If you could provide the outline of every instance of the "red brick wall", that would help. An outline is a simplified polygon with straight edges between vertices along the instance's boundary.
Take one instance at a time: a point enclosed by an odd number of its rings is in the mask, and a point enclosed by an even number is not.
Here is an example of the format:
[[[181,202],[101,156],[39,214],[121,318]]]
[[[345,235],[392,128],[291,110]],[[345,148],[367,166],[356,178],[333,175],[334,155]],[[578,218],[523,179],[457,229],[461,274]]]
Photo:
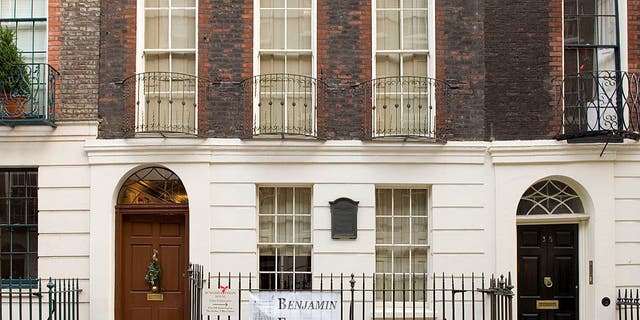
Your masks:
[[[352,85],[371,80],[372,76],[371,72],[372,44],[371,1],[367,0],[344,1],[338,0],[324,0],[318,2],[317,27],[317,62],[318,78],[324,80],[329,87],[323,103],[318,105],[318,130],[320,137],[328,139],[366,139],[370,136],[371,126],[371,111],[368,106],[363,103],[362,91],[352,90]]]
[[[57,82],[56,119],[72,120],[95,119],[97,115],[98,85],[98,44],[100,32],[97,26],[100,20],[99,0],[64,0],[64,7],[61,0],[50,0],[48,10],[48,61],[50,65],[60,72]]]
[[[99,127],[99,138],[118,138],[132,134],[134,119],[134,103],[131,99],[125,101],[124,85],[117,84],[130,76],[134,76],[136,71],[136,0],[101,0],[102,8],[100,26],[101,33],[100,42],[100,58],[99,69],[100,81],[99,116],[102,120]]]
[[[549,82],[545,83],[549,91],[550,100],[548,106],[553,115],[549,120],[546,133],[549,137],[561,132],[562,126],[563,110],[561,104],[561,92],[563,76],[563,54],[564,48],[562,23],[563,25],[563,15],[562,8],[563,0],[549,0],[549,41],[550,47],[549,58],[550,74],[548,78]]]
[[[449,140],[483,140],[485,133],[485,68],[484,64],[485,52],[484,1],[451,0],[436,0],[436,24],[436,78],[440,80],[446,80],[453,83],[460,82],[459,89],[449,91],[447,96],[438,98],[436,108],[436,135]]]
[[[628,28],[628,54],[629,72],[640,72],[640,0],[627,0],[627,4]]]

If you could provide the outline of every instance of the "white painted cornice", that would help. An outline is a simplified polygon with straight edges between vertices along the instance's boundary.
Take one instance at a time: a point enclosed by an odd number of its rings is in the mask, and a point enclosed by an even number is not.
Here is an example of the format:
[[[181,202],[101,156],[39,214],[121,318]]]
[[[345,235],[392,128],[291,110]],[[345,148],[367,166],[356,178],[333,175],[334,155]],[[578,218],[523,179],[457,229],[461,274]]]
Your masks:
[[[621,144],[606,144],[601,143],[581,144],[569,144],[564,141],[546,140],[504,141],[487,142],[477,141],[456,141],[445,144],[433,144],[418,142],[339,140],[324,141],[320,140],[241,139],[193,138],[168,137],[163,138],[109,139],[92,139],[86,141],[85,150],[93,164],[108,163],[157,161],[231,163],[349,163],[376,164],[389,163],[418,164],[455,164],[482,165],[489,162],[500,164],[572,163],[579,162],[640,161],[640,143],[628,140]]]
[[[494,142],[488,147],[488,152],[491,156],[492,160],[495,164],[519,164],[585,162],[629,161],[640,161],[640,143],[632,140],[625,140],[624,143],[588,143],[570,144],[565,141],[545,140],[538,140],[536,141],[504,141]]]
[[[56,128],[46,125],[20,125],[12,127],[10,126],[0,126],[0,143],[7,142],[40,142],[63,141],[83,141],[89,139],[93,139],[97,136],[98,122],[87,120],[85,121],[56,121]]]

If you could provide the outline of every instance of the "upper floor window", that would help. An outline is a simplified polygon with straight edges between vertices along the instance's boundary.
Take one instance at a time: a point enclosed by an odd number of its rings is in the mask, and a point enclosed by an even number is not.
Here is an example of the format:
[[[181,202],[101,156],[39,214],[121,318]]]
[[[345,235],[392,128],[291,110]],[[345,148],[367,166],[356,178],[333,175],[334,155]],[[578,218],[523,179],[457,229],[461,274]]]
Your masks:
[[[373,135],[378,136],[408,135],[429,136],[433,135],[434,99],[434,83],[428,79],[432,72],[430,65],[431,41],[429,37],[431,26],[428,0],[375,0],[374,30],[376,35],[374,44],[375,78],[373,85],[374,112]]]
[[[0,0],[0,24],[13,30],[16,35],[16,44],[22,53],[25,63],[46,63],[47,59],[46,55],[47,51],[47,0]]]
[[[196,127],[197,101],[197,59],[197,37],[196,33],[197,17],[197,0],[139,0],[139,15],[144,23],[138,27],[138,49],[139,53],[137,87],[136,132],[172,132],[195,133]]]
[[[316,89],[315,70],[315,12],[316,1],[308,0],[255,0],[258,8],[256,40],[258,44],[255,77],[252,86],[255,122],[254,133],[259,134],[292,134],[315,135],[315,93]]]
[[[623,114],[621,105],[623,99],[616,97],[624,94],[616,90],[622,90],[620,69],[619,42],[617,38],[618,18],[618,12],[616,0],[564,0],[564,80],[563,84],[564,96],[564,123],[565,133],[576,133],[589,131],[616,130],[625,122],[618,117]]]
[[[36,169],[1,169],[0,174],[0,274],[2,279],[36,279],[38,275],[37,271],[38,243],[38,218],[37,203],[38,177]]]

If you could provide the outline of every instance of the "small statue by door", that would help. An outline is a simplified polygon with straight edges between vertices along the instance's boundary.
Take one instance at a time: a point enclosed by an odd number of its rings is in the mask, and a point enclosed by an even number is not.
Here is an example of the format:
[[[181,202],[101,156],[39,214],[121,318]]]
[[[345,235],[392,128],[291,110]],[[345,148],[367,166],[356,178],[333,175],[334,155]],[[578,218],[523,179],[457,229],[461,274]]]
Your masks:
[[[161,270],[158,257],[158,251],[155,249],[153,249],[153,253],[151,261],[149,264],[145,278],[146,282],[151,286],[151,292],[156,293],[161,292],[160,280],[161,274]]]

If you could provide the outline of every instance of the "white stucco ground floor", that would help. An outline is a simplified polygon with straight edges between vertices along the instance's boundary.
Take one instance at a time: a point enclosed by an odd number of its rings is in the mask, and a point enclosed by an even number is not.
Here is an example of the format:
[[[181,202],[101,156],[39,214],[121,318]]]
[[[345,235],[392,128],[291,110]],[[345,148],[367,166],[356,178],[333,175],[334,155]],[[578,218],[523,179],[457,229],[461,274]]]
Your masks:
[[[57,127],[0,127],[0,170],[28,169],[37,171],[37,277],[76,278],[80,279],[81,319],[114,319],[127,300],[118,296],[129,269],[137,266],[125,256],[149,251],[122,248],[150,225],[134,217],[153,213],[138,211],[133,203],[119,204],[121,190],[133,173],[150,168],[161,168],[173,173],[184,187],[186,197],[170,210],[153,209],[164,214],[159,222],[160,234],[174,234],[161,224],[179,211],[184,262],[202,264],[208,273],[253,274],[254,286],[317,286],[320,274],[400,272],[513,274],[516,293],[521,290],[518,273],[529,272],[554,259],[569,278],[575,276],[576,311],[580,319],[616,319],[616,289],[640,287],[640,143],[630,140],[617,144],[577,144],[551,140],[527,141],[465,142],[452,141],[445,144],[393,141],[336,141],[264,139],[214,139],[149,136],[130,139],[96,140],[97,126],[92,122],[60,122]],[[336,239],[332,236],[331,202],[341,197],[357,201],[356,238]],[[573,253],[555,251],[533,252],[527,242],[555,243],[557,249],[569,242]],[[282,257],[297,259],[293,271],[283,270]],[[607,296],[614,302],[607,307],[600,302]],[[534,206],[554,211],[542,215]],[[282,279],[295,279],[293,284],[283,284]],[[146,196],[165,198],[162,192]]]

